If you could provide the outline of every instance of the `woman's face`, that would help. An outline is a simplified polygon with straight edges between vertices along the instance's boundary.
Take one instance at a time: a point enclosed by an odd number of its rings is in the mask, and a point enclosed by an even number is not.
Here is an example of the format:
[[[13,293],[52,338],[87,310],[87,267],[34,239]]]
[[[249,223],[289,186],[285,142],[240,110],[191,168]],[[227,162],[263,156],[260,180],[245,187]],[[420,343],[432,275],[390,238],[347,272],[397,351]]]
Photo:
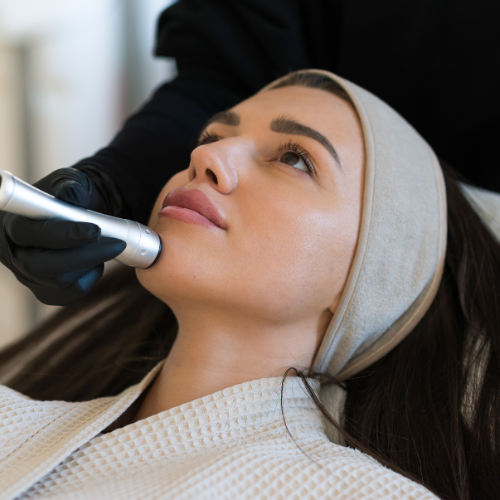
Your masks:
[[[150,270],[138,270],[139,281],[150,291],[169,305],[177,316],[187,305],[191,311],[205,308],[269,323],[307,322],[334,312],[345,283],[354,254],[359,230],[363,180],[364,147],[360,125],[354,109],[341,98],[321,90],[295,86],[263,92],[214,117],[201,136],[200,145],[193,150],[189,168],[173,177],[161,191],[148,224],[162,237],[163,251],[159,260]],[[216,225],[181,205],[187,205],[206,212]],[[168,205],[162,209],[166,196],[170,193]],[[212,204],[218,214],[208,207]]]

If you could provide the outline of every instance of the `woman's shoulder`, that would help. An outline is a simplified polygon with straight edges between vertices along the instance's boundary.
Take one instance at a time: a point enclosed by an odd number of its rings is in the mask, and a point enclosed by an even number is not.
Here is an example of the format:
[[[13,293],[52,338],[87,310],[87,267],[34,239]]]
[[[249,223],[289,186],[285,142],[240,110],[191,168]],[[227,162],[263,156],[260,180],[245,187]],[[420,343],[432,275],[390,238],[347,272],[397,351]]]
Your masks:
[[[409,500],[430,500],[438,498],[423,486],[386,467],[370,456],[358,450],[328,441],[325,435],[325,439],[302,442],[299,438],[297,442],[271,452],[268,446],[264,453],[268,457],[261,457],[261,464],[266,463],[268,467],[261,466],[258,470],[266,474],[265,483],[271,483],[274,479],[282,484],[296,483],[297,488],[304,488],[315,499],[344,497],[349,491],[347,498],[362,498],[368,500],[384,500],[388,499]]]
[[[32,430],[41,426],[46,425],[50,421],[59,417],[61,413],[70,408],[76,404],[62,401],[41,401],[33,399],[4,385],[0,385],[0,449],[7,438],[11,438],[13,434],[22,433],[28,429]]]
[[[5,386],[0,386],[0,483],[5,490],[14,496],[28,487],[35,481],[47,473],[73,451],[85,443],[105,428],[127,409],[140,392],[140,387],[134,386],[128,389],[118,396],[101,398],[82,402],[46,401],[35,400]]]
[[[45,428],[54,422],[59,418],[70,403],[58,401],[36,401],[20,393],[5,386],[0,385],[0,463],[19,450],[31,440]]]
[[[333,443],[327,443],[318,464],[318,473],[326,476],[325,480],[327,484],[331,483],[337,493],[351,491],[353,497],[360,497],[371,500],[395,498],[399,499],[426,500],[436,499],[436,496],[423,486],[386,467],[370,456],[358,450]]]

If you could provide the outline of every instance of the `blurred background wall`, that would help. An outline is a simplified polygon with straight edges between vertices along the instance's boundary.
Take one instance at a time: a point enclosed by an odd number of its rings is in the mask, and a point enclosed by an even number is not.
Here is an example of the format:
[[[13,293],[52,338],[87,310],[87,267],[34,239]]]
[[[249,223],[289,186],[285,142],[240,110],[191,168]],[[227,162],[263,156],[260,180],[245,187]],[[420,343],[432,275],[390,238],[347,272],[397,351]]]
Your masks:
[[[0,0],[0,169],[8,170],[29,182],[34,182],[54,170],[69,166],[106,145],[120,127],[125,117],[135,110],[158,85],[175,77],[175,64],[171,59],[153,59],[155,26],[159,13],[175,0]],[[38,303],[27,289],[18,283],[12,274],[0,264],[0,347],[14,340],[55,309]]]

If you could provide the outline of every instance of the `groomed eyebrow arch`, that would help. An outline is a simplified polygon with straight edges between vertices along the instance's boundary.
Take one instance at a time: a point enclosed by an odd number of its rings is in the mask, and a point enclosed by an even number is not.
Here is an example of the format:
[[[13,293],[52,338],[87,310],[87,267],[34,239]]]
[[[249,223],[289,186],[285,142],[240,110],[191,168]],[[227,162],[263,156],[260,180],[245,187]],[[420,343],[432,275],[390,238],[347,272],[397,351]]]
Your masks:
[[[322,144],[329,152],[342,171],[342,168],[338,154],[329,140],[319,132],[312,128],[302,124],[290,117],[282,116],[272,120],[270,126],[270,130],[281,133],[306,136]],[[240,115],[231,110],[226,110],[215,114],[207,122],[203,129],[204,131],[211,123],[219,123],[231,126],[238,126],[241,121]]]
[[[302,124],[289,117],[282,116],[273,120],[270,125],[270,129],[275,132],[289,134],[306,136],[322,144],[330,153],[337,164],[342,169],[339,156],[335,149],[329,140],[319,132],[312,128]]]
[[[238,126],[241,120],[239,115],[235,112],[231,110],[222,111],[217,113],[210,118],[206,124],[204,128],[205,130],[211,123],[220,123],[225,125],[234,126]]]

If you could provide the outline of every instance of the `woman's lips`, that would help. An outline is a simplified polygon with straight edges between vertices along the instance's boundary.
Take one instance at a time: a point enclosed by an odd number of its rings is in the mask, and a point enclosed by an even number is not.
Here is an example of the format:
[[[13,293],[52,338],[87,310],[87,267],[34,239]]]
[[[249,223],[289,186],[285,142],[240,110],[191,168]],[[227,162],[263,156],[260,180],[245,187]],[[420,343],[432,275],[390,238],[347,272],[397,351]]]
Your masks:
[[[195,189],[187,189],[184,187],[179,187],[174,189],[168,194],[164,200],[162,210],[158,213],[160,215],[188,222],[195,223],[211,227],[215,226],[222,229],[227,229],[226,222],[207,196],[202,191]]]

